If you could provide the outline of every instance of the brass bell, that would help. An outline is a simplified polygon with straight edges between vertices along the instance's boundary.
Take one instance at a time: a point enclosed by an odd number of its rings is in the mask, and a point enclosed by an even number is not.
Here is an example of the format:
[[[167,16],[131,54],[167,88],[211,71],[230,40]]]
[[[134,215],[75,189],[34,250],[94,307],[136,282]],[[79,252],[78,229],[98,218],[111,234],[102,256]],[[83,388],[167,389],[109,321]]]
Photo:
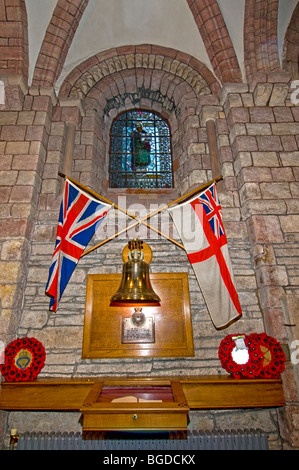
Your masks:
[[[144,261],[143,242],[138,240],[134,240],[128,244],[129,249],[128,256],[128,261],[124,263],[121,282],[118,291],[111,297],[110,306],[135,307],[139,305],[142,306],[160,306],[160,298],[154,291],[151,285],[149,273],[149,264]]]

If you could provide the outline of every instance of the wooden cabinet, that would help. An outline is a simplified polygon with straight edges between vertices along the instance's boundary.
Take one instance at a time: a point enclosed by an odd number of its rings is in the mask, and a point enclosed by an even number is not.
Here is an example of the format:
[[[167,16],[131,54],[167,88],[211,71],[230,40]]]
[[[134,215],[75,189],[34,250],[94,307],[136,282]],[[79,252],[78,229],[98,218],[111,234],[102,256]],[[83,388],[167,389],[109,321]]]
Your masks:
[[[179,381],[160,379],[151,380],[141,379],[122,379],[112,380],[103,381],[94,385],[81,407],[83,432],[92,431],[127,431],[137,430],[166,431],[187,430],[189,408],[184,395]]]

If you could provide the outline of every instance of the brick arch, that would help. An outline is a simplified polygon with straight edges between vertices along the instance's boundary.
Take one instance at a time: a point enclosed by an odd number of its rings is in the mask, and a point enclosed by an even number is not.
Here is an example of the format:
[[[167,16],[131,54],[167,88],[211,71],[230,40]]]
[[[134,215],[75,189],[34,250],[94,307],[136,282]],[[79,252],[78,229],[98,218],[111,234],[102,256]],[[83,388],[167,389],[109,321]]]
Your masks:
[[[70,46],[78,26],[89,0],[58,0],[44,38],[39,54],[35,68],[32,83],[33,85],[50,86],[54,86],[61,72]]]
[[[159,113],[169,124],[172,138],[173,164],[175,191],[184,192],[193,184],[198,184],[198,174],[202,172],[203,176],[203,181],[207,180],[207,170],[204,158],[200,153],[205,144],[198,145],[200,141],[200,133],[199,108],[201,97],[193,83],[188,83],[182,76],[174,75],[171,70],[135,68],[131,67],[112,72],[90,86],[83,98],[85,113],[82,122],[80,144],[74,158],[82,161],[82,155],[85,151],[86,156],[84,168],[76,177],[84,184],[106,194],[108,190],[109,168],[110,129],[115,117],[125,111],[135,109],[143,109]],[[208,94],[214,99],[218,99],[206,88],[201,91]],[[85,171],[89,164],[93,166],[93,171],[89,173]],[[75,160],[74,166],[75,170],[77,165]],[[202,99],[209,99],[205,95]],[[193,164],[189,163],[191,158]]]
[[[242,82],[242,76],[235,51],[231,40],[222,14],[216,0],[187,0],[189,6],[202,38],[215,73],[222,84],[226,82]]]
[[[26,5],[24,0],[15,0],[13,3],[8,0],[3,0],[1,11],[0,10],[2,24],[0,33],[2,39],[0,75],[8,75],[12,74],[23,75],[27,80],[28,76],[29,57],[28,59],[28,26]]]
[[[281,70],[278,51],[277,36],[278,0],[245,0],[244,30],[244,56],[246,76],[249,80],[254,73],[262,71],[267,73]]]
[[[288,27],[286,33],[284,43],[282,63],[282,69],[292,74],[293,79],[299,77],[299,3],[295,8]]]
[[[207,94],[212,93],[218,95],[220,92],[220,87],[215,77],[203,63],[189,55],[173,49],[160,46],[146,45],[138,46],[125,46],[118,48],[114,48],[104,52],[95,55],[79,65],[67,76],[62,85],[59,92],[59,97],[77,97],[84,98],[92,87],[99,81],[113,73],[132,69],[137,70],[159,70],[163,73],[170,73],[175,76],[182,77],[185,82],[190,84],[197,94]]]
[[[170,72],[154,69],[135,69],[131,68],[114,72],[100,80],[91,87],[85,97],[84,104],[85,109],[96,109],[98,113],[109,127],[115,117],[122,112],[129,109],[138,109],[155,110],[164,118],[168,120],[173,113],[180,116],[183,120],[183,115],[186,110],[190,113],[195,113],[198,105],[198,95],[192,85],[186,81],[182,77],[176,76]]]

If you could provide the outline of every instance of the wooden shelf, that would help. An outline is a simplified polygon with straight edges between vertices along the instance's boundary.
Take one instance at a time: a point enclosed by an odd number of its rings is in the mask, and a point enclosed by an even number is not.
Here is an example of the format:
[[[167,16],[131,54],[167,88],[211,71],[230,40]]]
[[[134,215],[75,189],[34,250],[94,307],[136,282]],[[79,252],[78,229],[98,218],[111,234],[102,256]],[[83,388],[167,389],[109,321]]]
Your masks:
[[[84,400],[94,384],[94,380],[75,378],[66,379],[60,378],[51,378],[47,379],[38,379],[31,382],[5,382],[1,383],[0,394],[0,409],[7,410],[35,410],[79,411]]]
[[[284,406],[285,402],[281,379],[234,379],[233,377],[221,375],[222,376],[213,376],[189,377],[181,381],[183,391],[190,409],[226,409],[260,407],[275,407]]]
[[[36,410],[69,411],[80,411],[86,399],[93,387],[104,381],[109,381],[110,384],[125,385],[133,385],[142,379],[144,383],[153,384],[164,384],[170,381],[178,381],[181,385],[189,409],[218,409],[264,407],[277,407],[284,406],[285,402],[281,379],[235,379],[227,375],[208,375],[204,376],[168,377],[112,377],[86,378],[60,378],[38,379],[32,382],[2,382],[0,389],[0,410]]]

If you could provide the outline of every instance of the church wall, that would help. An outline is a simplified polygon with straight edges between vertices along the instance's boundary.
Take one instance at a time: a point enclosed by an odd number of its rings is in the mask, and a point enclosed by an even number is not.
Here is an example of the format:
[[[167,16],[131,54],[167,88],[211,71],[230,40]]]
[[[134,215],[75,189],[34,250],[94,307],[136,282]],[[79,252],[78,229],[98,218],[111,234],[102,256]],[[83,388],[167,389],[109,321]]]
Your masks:
[[[130,236],[142,236],[153,250],[154,257],[151,266],[153,272],[188,271],[195,354],[192,358],[81,359],[86,281],[87,274],[121,272],[121,252],[128,239],[122,238],[110,242],[81,260],[64,294],[57,313],[48,312],[48,299],[44,293],[55,240],[62,180],[57,173],[62,170],[68,123],[76,123],[76,132],[73,161],[73,177],[97,191],[117,199],[117,194],[108,191],[109,127],[122,106],[104,111],[107,101],[102,103],[95,88],[83,107],[70,100],[56,100],[51,89],[34,87],[27,89],[19,84],[11,86],[10,108],[0,111],[1,143],[4,157],[1,161],[1,190],[4,197],[1,207],[3,222],[1,230],[1,284],[2,294],[1,327],[7,343],[16,336],[33,336],[44,344],[47,352],[47,362],[39,377],[127,375],[139,376],[205,374],[224,373],[217,357],[218,346],[223,337],[232,333],[248,333],[265,331],[290,347],[292,341],[298,338],[296,331],[285,325],[296,312],[294,305],[298,296],[298,139],[299,113],[289,99],[289,78],[284,74],[260,75],[249,85],[225,85],[218,100],[214,95],[201,96],[195,106],[193,96],[188,105],[184,96],[173,95],[180,113],[167,109],[152,96],[143,106],[154,107],[168,118],[173,136],[175,173],[178,192],[183,193],[216,175],[212,176],[205,122],[210,118],[215,120],[223,183],[223,190],[220,195],[226,232],[243,315],[242,319],[223,331],[215,330],[185,252],[169,242],[140,228],[139,232],[131,231]],[[297,370],[289,361],[283,377],[287,406],[281,410],[191,411],[190,428],[204,429],[246,427],[260,427],[269,434],[270,448],[281,448],[279,432],[288,445],[299,447],[295,430],[298,413]],[[80,430],[79,414],[1,412],[3,428],[17,427],[19,432],[34,430]],[[96,235],[95,241],[101,240],[114,228],[113,213]],[[175,194],[171,191],[162,198],[139,198],[139,204],[170,202]],[[127,108],[134,106],[128,92],[123,102]],[[164,215],[163,224],[173,229],[171,222]],[[127,198],[128,206],[136,202],[136,196]],[[92,100],[97,101],[96,112],[92,106]],[[116,92],[109,97],[110,101],[117,96]]]

